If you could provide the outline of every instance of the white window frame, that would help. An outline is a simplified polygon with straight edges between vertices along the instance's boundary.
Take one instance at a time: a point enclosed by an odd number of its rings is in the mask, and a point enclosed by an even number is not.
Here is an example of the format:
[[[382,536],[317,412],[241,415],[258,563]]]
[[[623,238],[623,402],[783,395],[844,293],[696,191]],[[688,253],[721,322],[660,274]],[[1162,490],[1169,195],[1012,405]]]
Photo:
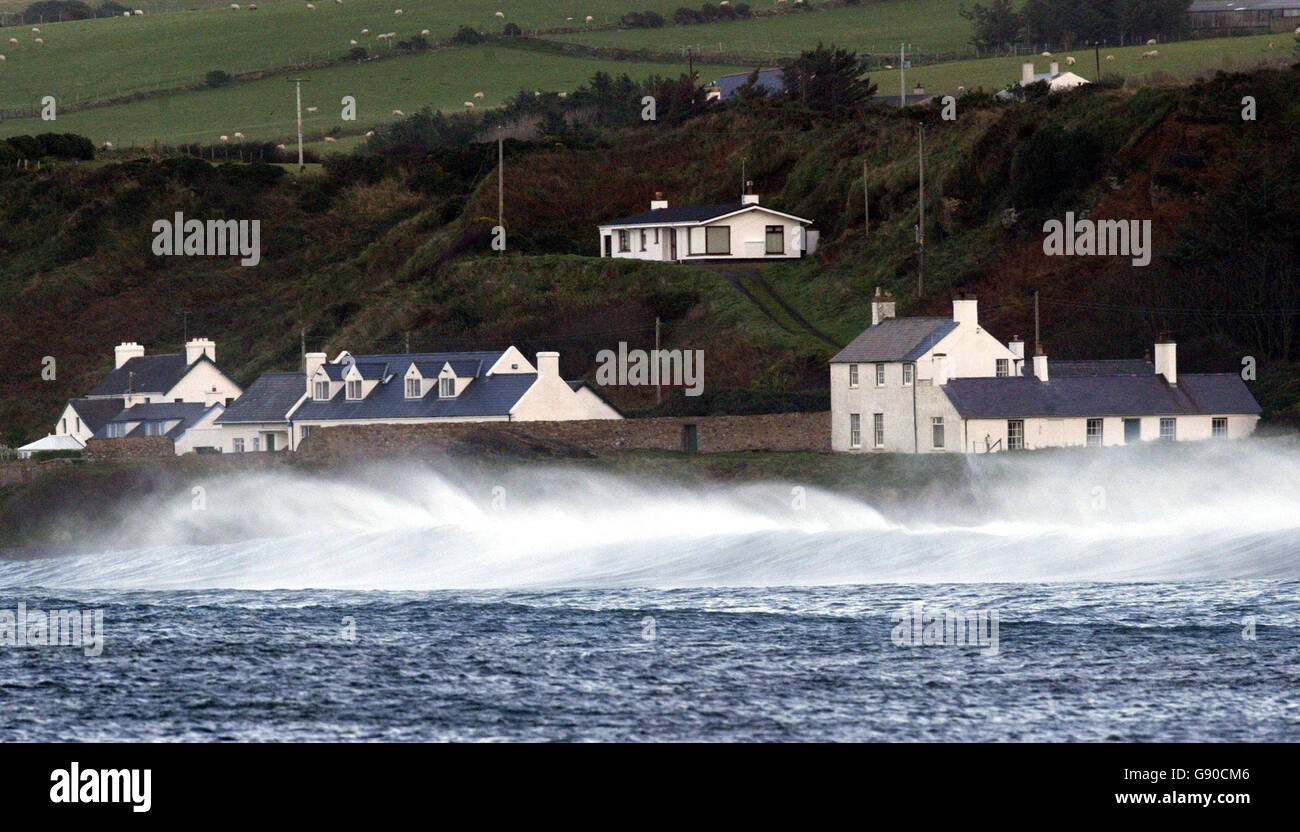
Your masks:
[[[942,449],[946,447],[945,422],[943,416],[931,416],[932,440],[932,447],[936,449]]]
[[[875,363],[875,387],[884,387],[886,382],[885,367],[885,363]]]
[[[407,377],[406,381],[405,398],[410,399],[416,399],[421,398],[421,379],[418,377]]]
[[[851,388],[858,388],[860,385],[860,373],[858,364],[849,364],[848,373],[848,386]]]
[[[1228,435],[1228,421],[1227,417],[1212,417],[1211,422],[1211,434],[1212,438],[1226,438]]]
[[[362,380],[358,379],[346,381],[346,388],[345,395],[347,400],[352,401],[357,401],[362,399],[362,391],[363,389]]]
[[[1159,421],[1159,438],[1162,440],[1173,441],[1177,441],[1177,421],[1176,417],[1161,417]],[[1166,434],[1166,427],[1168,427],[1168,434]]]
[[[455,391],[455,377],[441,377],[439,387],[439,398],[454,398],[456,394]]]
[[[878,448],[883,448],[885,443],[884,436],[884,413],[873,413],[873,447]]]
[[[1007,421],[1007,446],[1008,450],[1025,450],[1025,423],[1023,419],[1012,419]]]
[[[317,401],[329,400],[329,382],[327,381],[316,381],[313,399]]]
[[[912,386],[914,377],[914,364],[908,363],[904,363],[902,369],[902,382],[904,387],[908,387]]]
[[[232,441],[232,452],[237,453],[245,453],[245,443],[243,438],[234,438]]]
[[[630,251],[629,231],[626,229],[619,229],[617,233],[618,235],[618,251],[622,253]]]
[[[1093,447],[1101,447],[1104,443],[1104,420],[1100,418],[1088,418],[1085,423],[1086,439],[1086,446]],[[1096,429],[1094,432],[1094,425]]]
[[[861,414],[857,413],[849,413],[850,421],[850,425],[849,448],[861,448]]]
[[[1010,377],[1010,360],[1006,358],[996,359],[995,368],[995,377]]]

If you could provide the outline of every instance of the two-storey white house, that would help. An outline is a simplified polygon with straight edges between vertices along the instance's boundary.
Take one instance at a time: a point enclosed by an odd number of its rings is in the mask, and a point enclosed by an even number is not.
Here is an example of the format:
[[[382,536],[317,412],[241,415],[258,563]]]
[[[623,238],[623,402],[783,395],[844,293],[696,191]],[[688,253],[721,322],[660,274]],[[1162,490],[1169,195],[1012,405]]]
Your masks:
[[[1178,374],[1175,343],[1164,337],[1155,346],[1154,361],[1058,361],[1049,366],[1046,354],[1024,359],[1024,342],[1016,338],[1004,345],[979,326],[977,299],[964,296],[953,301],[953,317],[894,317],[894,299],[878,290],[872,305],[872,325],[831,360],[832,450],[850,452],[986,452],[1050,447],[1120,445],[1149,440],[1176,441],[1250,436],[1258,422],[1260,407],[1237,374]]]
[[[649,211],[621,218],[598,226],[601,256],[672,262],[795,259],[815,252],[819,232],[810,228],[813,221],[762,206],[757,194],[745,193],[739,203],[671,207],[659,193],[651,203]]]

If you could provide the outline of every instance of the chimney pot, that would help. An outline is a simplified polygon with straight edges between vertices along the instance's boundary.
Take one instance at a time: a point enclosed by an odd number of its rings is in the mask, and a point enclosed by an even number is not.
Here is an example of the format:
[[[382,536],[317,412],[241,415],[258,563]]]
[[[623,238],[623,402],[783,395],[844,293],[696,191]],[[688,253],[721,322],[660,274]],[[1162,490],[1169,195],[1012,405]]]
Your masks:
[[[1162,333],[1154,348],[1154,367],[1156,374],[1164,376],[1167,382],[1172,385],[1177,385],[1177,374],[1176,343],[1170,339],[1167,333]]]
[[[1026,86],[1033,83],[1034,67],[1033,62],[1022,62],[1022,75],[1021,84]]]
[[[546,352],[539,352],[536,354],[537,364],[537,368],[539,379],[544,378],[559,378],[559,352],[548,351]]]
[[[872,326],[877,325],[886,319],[895,317],[896,311],[896,305],[891,293],[885,292],[878,286],[871,305],[872,309]]]
[[[136,342],[123,342],[115,348],[115,369],[121,367],[131,359],[137,357],[143,357],[145,354],[145,348]]]
[[[961,293],[953,301],[953,321],[960,325],[964,324],[973,327],[978,327],[978,316],[977,299],[973,296]]]
[[[195,338],[186,343],[186,360],[187,364],[192,364],[205,355],[211,360],[215,362],[215,343],[209,339],[203,338]]]
[[[1035,377],[1041,382],[1047,383],[1049,380],[1048,360],[1046,355],[1039,350],[1033,358],[1033,368]]]

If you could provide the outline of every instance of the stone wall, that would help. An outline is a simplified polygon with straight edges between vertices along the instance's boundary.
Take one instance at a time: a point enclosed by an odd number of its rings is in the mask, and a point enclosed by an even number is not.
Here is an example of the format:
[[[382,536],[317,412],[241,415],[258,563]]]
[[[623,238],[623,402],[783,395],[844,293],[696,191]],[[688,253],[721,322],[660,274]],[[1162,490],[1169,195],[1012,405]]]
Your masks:
[[[91,439],[87,441],[84,456],[91,459],[108,460],[150,459],[175,457],[174,440],[164,436],[152,436],[150,437],[133,437],[117,439]]]
[[[705,453],[748,451],[830,451],[830,412],[697,417],[664,417],[637,419],[546,422],[469,422],[404,425],[364,425],[317,428],[298,448],[298,456],[312,458],[419,456],[427,452],[443,452],[461,443],[494,434],[557,443],[597,453],[625,450],[681,451],[684,425],[696,424],[698,452]]]

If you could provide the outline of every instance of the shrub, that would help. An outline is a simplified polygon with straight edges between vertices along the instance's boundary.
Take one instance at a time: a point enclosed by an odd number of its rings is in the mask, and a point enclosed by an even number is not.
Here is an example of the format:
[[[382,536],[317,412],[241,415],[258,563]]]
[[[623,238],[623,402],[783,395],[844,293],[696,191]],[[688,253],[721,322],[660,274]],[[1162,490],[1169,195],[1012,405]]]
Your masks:
[[[205,77],[205,81],[208,87],[215,88],[226,86],[232,82],[232,76],[228,73],[222,70],[213,70],[206,73]]]

